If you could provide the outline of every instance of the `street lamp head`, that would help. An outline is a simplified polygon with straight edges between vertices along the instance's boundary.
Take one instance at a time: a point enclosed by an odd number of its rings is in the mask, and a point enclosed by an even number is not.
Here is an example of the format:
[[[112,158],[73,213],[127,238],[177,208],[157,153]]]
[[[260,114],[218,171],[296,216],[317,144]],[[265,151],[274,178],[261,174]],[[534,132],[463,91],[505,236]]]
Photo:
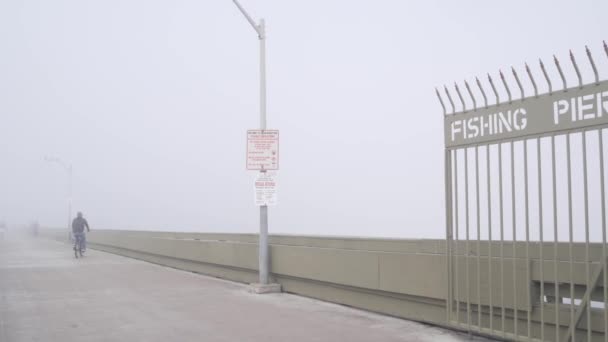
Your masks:
[[[57,157],[51,156],[45,156],[44,159],[45,161],[50,162],[55,162],[60,163],[63,161]]]
[[[72,168],[71,164],[66,163],[66,162],[59,158],[55,157],[53,157],[45,156],[44,159],[47,162],[52,163],[56,163],[63,167],[66,171],[71,172]]]
[[[237,0],[233,0],[233,2],[249,23],[259,36],[259,39],[265,39],[263,19],[261,21],[260,25],[257,25],[250,15],[249,15],[239,2]]]

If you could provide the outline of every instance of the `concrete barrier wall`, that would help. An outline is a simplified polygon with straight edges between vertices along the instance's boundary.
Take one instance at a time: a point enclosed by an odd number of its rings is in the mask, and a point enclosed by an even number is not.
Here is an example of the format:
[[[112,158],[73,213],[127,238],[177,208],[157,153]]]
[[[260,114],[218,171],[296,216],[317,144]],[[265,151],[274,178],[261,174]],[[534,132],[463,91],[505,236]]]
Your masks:
[[[448,326],[445,306],[447,294],[447,267],[445,240],[416,240],[294,236],[270,236],[271,277],[282,285],[284,291],[414,320]],[[97,230],[88,235],[88,241],[94,248],[181,269],[245,283],[257,282],[257,235]],[[517,308],[520,318],[525,320],[529,311],[533,325],[538,320],[540,269],[543,265],[545,293],[550,296],[553,288],[555,271],[553,261],[545,260],[542,264],[538,258],[539,244],[530,244],[530,259],[511,258],[512,245],[505,243],[504,273],[502,277],[509,280],[502,289],[500,259],[492,259],[492,278],[488,277],[489,263],[487,255],[490,246],[495,252],[500,248],[499,244],[482,242],[480,246],[480,272],[481,284],[477,285],[477,258],[469,258],[469,284],[465,282],[464,272],[466,265],[464,244],[455,245],[456,255],[454,262],[461,271],[455,296],[460,299],[462,308],[466,307],[465,298],[473,305],[480,299],[483,305],[489,304],[491,292],[494,305],[501,303],[503,289],[506,312],[505,327],[513,326],[513,308]],[[569,266],[566,262],[569,258],[567,246],[560,246],[564,251],[558,255],[558,278],[560,283],[568,283],[570,279]],[[583,245],[573,248],[575,262],[581,263],[572,276],[576,284],[585,284]],[[602,315],[596,312],[592,318],[594,331],[603,332]],[[46,230],[41,234],[60,240],[65,240],[66,233]],[[545,321],[552,325],[550,312],[555,307],[543,303],[546,314]],[[601,246],[591,245],[590,252],[593,258],[601,256]],[[546,255],[553,256],[553,244],[542,245]],[[568,315],[562,315],[566,328]],[[489,315],[484,311],[482,319],[487,320]],[[517,243],[516,249],[525,247]],[[602,288],[596,290],[598,298]],[[537,331],[540,327],[534,326],[532,330]],[[513,275],[517,281],[513,287]],[[514,302],[514,290],[518,295]],[[495,321],[500,322],[501,318],[496,316]]]
[[[445,324],[446,269],[444,254],[445,242],[437,240],[406,240],[328,237],[288,236],[270,236],[271,275],[274,281],[281,283],[284,291],[406,318],[436,324]],[[177,268],[246,283],[256,282],[258,265],[257,234],[218,234],[97,230],[88,234],[87,240],[92,248],[98,249]],[[60,231],[45,230],[42,235],[59,240],[65,240],[66,234]]]

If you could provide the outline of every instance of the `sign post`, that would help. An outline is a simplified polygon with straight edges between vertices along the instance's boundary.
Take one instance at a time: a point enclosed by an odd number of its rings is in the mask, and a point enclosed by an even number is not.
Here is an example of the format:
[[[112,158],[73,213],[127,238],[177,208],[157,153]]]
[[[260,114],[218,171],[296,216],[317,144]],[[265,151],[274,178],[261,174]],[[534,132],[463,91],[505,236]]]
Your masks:
[[[279,284],[269,284],[269,256],[268,233],[268,206],[263,204],[260,208],[260,222],[259,245],[259,284],[252,284],[252,291],[256,293],[265,293],[280,292],[281,288]],[[254,21],[244,9],[237,0],[233,0],[234,3],[245,18],[256,32],[259,38],[260,54],[260,64],[259,68],[260,72],[260,128],[263,137],[266,130],[266,52],[265,43],[266,39],[265,32],[265,22],[262,18],[258,25]],[[262,169],[261,166],[266,164],[261,163],[259,168],[260,173],[265,173],[267,169]],[[277,157],[277,170],[278,168],[278,155]]]

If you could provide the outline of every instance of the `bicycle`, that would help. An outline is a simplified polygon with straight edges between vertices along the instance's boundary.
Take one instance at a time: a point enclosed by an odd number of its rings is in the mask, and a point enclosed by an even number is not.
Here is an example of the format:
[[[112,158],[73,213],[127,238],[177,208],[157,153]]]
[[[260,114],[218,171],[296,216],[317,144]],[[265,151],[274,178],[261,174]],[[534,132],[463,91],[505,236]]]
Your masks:
[[[84,247],[85,249],[84,242],[84,233],[74,233],[74,244],[73,248],[75,256],[75,258],[82,257],[84,256]]]

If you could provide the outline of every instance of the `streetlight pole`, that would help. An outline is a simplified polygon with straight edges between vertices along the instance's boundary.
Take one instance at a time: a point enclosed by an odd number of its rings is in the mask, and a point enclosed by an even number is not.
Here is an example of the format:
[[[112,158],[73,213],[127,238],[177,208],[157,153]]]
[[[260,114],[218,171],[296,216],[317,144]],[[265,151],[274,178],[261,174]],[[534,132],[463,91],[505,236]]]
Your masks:
[[[70,164],[68,170],[68,217],[67,224],[68,236],[68,240],[71,241],[72,239],[71,221],[72,219],[72,209],[73,193],[72,195],[73,187],[73,173],[72,164]]]
[[[263,204],[260,208],[260,222],[259,245],[259,284],[254,284],[254,292],[259,293],[280,292],[280,285],[276,284],[269,284],[269,254],[268,231],[268,206]],[[234,3],[258,35],[260,52],[260,56],[259,60],[260,64],[259,68],[260,74],[260,130],[266,130],[266,49],[265,22],[263,17],[257,25],[237,0],[233,0]],[[265,173],[265,170],[261,170],[260,173]]]
[[[72,198],[73,176],[72,165],[67,163],[60,159],[56,157],[48,157],[44,157],[46,162],[59,164],[67,172],[68,180],[68,210],[67,227],[68,239],[70,242],[72,237],[70,228],[72,216]]]

